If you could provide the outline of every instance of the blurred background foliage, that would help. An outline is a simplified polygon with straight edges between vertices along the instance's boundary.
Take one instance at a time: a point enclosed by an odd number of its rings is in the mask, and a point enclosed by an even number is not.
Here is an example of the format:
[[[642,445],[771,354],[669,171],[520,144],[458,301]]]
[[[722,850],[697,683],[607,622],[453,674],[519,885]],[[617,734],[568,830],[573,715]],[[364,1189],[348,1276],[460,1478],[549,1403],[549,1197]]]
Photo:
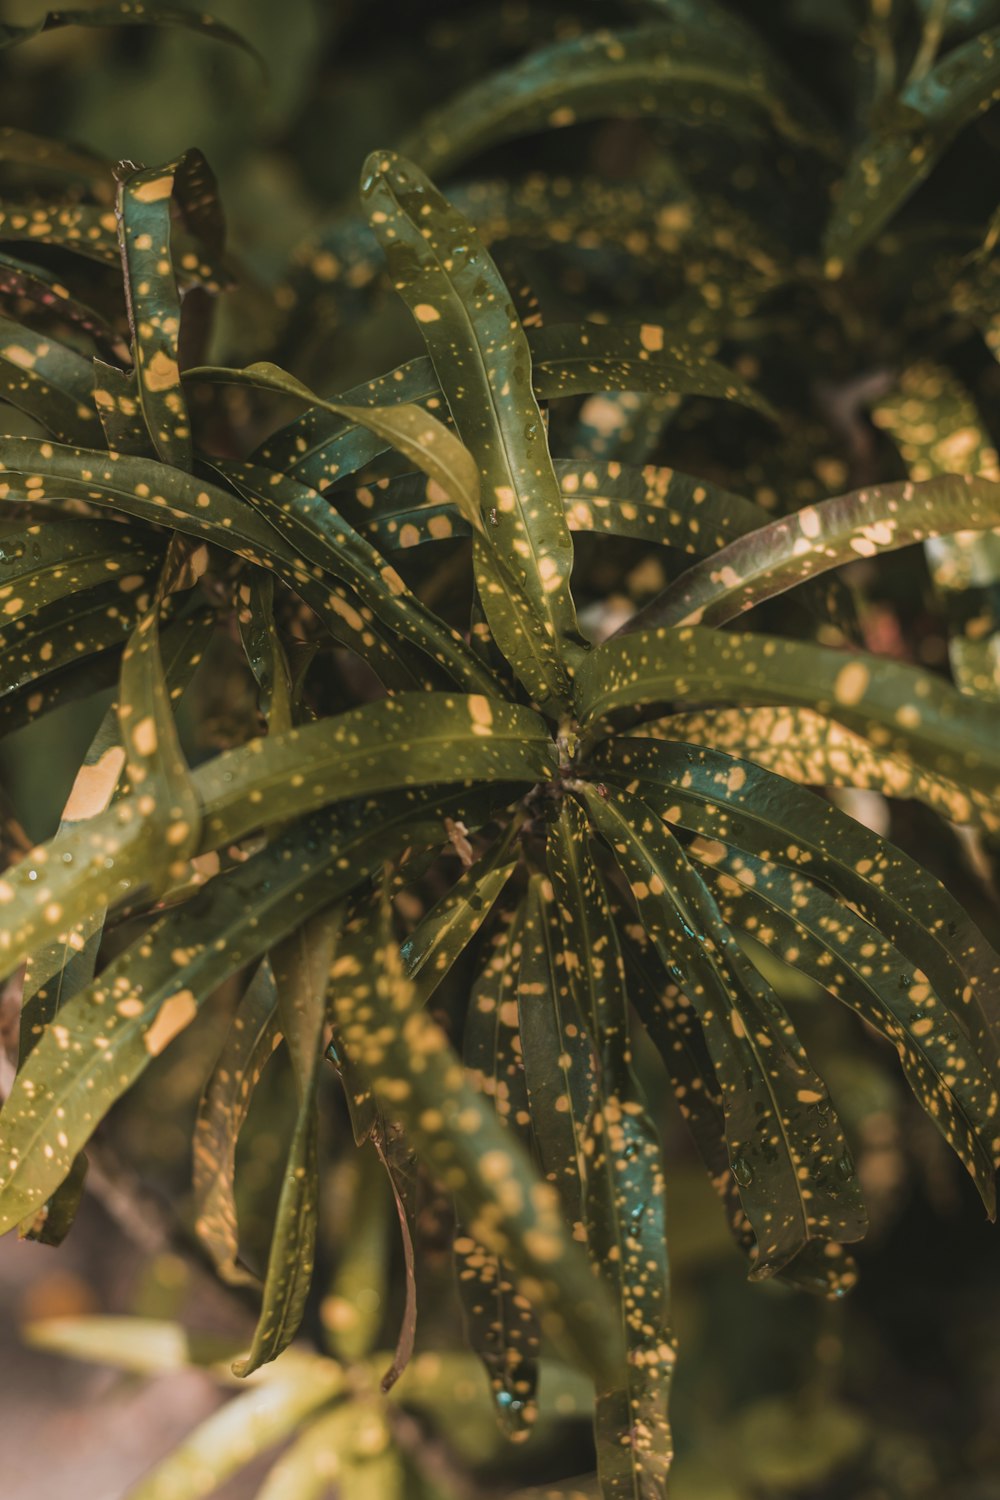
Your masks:
[[[772,1283],[751,1287],[653,1059],[638,1059],[664,1131],[680,1365],[675,1386],[676,1500],[986,1500],[1000,1497],[1000,1281],[997,1246],[972,1187],[919,1111],[882,1044],[789,971],[774,977],[822,1066],[852,1139],[874,1229],[859,1250],[860,1285],[840,1303],[815,1302]],[[416,352],[401,315],[378,291],[361,246],[353,285],[339,277],[362,160],[372,147],[400,142],[429,108],[532,47],[635,15],[641,6],[554,0],[480,4],[437,0],[214,0],[214,13],[243,31],[267,60],[268,83],[247,56],[184,33],[150,29],[57,31],[0,57],[4,122],[118,159],[157,164],[196,144],[218,173],[237,285],[219,305],[212,358],[227,365],[272,355],[329,394]],[[898,471],[863,406],[886,387],[902,348],[928,350],[959,368],[995,441],[1000,413],[998,364],[968,331],[935,332],[908,256],[914,242],[970,255],[998,198],[996,111],[951,152],[881,244],[867,279],[786,287],[758,318],[754,299],[716,328],[723,357],[793,414],[776,435],[755,416],[725,415],[725,437],[705,403],[688,402],[676,422],[657,410],[658,434],[643,456],[727,478],[732,488],[774,508],[778,481],[792,506]],[[7,1332],[61,1314],[106,1312],[162,1320],[238,1342],[252,1321],[252,1301],[206,1286],[188,1226],[191,1130],[202,1085],[238,997],[237,990],[199,1018],[118,1107],[98,1138],[93,1195],[56,1268],[45,1248],[2,1245],[9,1295]],[[370,1339],[391,1345],[402,1311],[403,1280],[393,1205],[383,1180],[341,1149],[349,1130],[332,1076],[323,1117],[329,1148],[320,1259],[305,1331],[316,1347],[348,1359]],[[414,1402],[417,1448],[431,1448],[412,1493],[505,1494],[548,1480],[540,1494],[591,1495],[589,1439],[583,1417],[551,1416],[523,1447],[502,1442],[477,1373],[479,1398],[461,1402],[456,1382],[441,1382],[436,1403]],[[596,215],[602,190],[641,183],[652,221],[669,212],[671,158],[708,193],[725,157],[659,122],[609,121],[515,141],[479,157],[462,180],[521,180],[538,170],[587,175]],[[763,29],[824,106],[841,111],[864,70],[879,65],[878,27],[911,7],[828,0],[746,0],[736,8]],[[555,316],[654,313],[685,292],[683,259],[636,279],[628,253],[582,241],[554,279],[545,251],[525,236],[514,260]],[[730,145],[726,196],[731,209],[754,185],[770,205],[755,252],[764,283],[770,256],[814,259],[829,187],[822,170],[802,180],[783,151],[748,139]],[[6,742],[0,761],[3,790],[32,840],[50,835],[103,703],[58,712]],[[913,549],[875,572],[857,564],[853,580],[869,645],[938,666],[947,652],[926,566]],[[264,1265],[292,1104],[282,1054],[267,1066],[240,1143],[241,1224],[248,1265]],[[952,887],[996,943],[991,865],[910,802],[889,808],[877,798],[850,808],[879,824]],[[434,1195],[421,1184],[422,1348],[459,1349],[459,1319]],[[187,744],[193,759],[245,737],[256,707],[249,673],[230,671],[223,639],[201,677],[198,720],[214,725],[213,743]],[[664,563],[641,543],[582,545],[580,569],[596,599],[621,586],[630,608],[662,587]],[[17,1355],[40,1401],[78,1400],[77,1387],[51,1385],[52,1355]],[[241,395],[226,398],[233,433],[264,432],[275,414]],[[64,1461],[52,1450],[34,1458],[17,1500],[40,1495],[38,1472]],[[563,420],[606,430],[609,413],[593,407]],[[8,0],[5,23],[35,20],[39,6]],[[609,412],[620,453],[627,445],[624,402]],[[71,1461],[76,1493],[98,1500],[85,1471]],[[259,1476],[234,1481],[226,1495],[251,1494]],[[135,1365],[106,1343],[108,1364]],[[151,1433],[147,1462],[163,1447]]]

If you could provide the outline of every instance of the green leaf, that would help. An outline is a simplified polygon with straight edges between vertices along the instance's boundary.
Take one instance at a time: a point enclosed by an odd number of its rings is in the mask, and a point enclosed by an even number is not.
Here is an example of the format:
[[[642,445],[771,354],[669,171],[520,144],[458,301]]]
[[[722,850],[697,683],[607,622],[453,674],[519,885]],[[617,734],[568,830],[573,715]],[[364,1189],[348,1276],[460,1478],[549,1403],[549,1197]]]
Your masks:
[[[463,1308],[467,1343],[484,1362],[501,1429],[510,1441],[525,1441],[538,1418],[537,1402],[539,1330],[532,1304],[517,1288],[514,1270],[505,1257],[481,1244],[460,1220],[456,1226],[454,1250],[459,1295]],[[524,949],[525,929],[517,915],[498,928],[486,962],[469,995],[463,1035],[463,1058],[469,1079],[479,1093],[492,1101],[498,1124],[528,1148],[529,1093],[526,1078],[525,1038],[519,1027],[518,953]]]
[[[218,461],[213,466],[275,526],[305,560],[347,583],[364,605],[391,632],[407,640],[446,671],[455,684],[469,691],[496,691],[495,679],[485,670],[457,632],[445,625],[406,585],[394,567],[348,524],[323,496],[288,478],[242,463]],[[353,609],[344,599],[342,610]]]
[[[663,1166],[659,1140],[632,1068],[625,970],[614,921],[599,871],[592,855],[586,817],[575,802],[565,799],[547,839],[546,859],[558,903],[565,981],[578,1013],[587,1018],[598,1054],[595,1109],[586,1134],[584,1221],[591,1262],[610,1290],[622,1323],[626,1353],[613,1384],[597,1393],[595,1424],[602,1493],[611,1500],[619,1496],[663,1496],[674,1450],[667,1409],[676,1352],[670,1317]]]
[[[371,222],[387,254],[394,282],[418,322],[459,434],[474,458],[482,489],[481,506],[490,523],[476,538],[475,572],[478,591],[493,637],[534,698],[559,710],[569,705],[569,674],[582,646],[569,586],[573,551],[542,420],[531,386],[531,353],[506,287],[473,227],[446,202],[417,168],[390,153],[374,153],[366,160],[361,187]]]
[[[118,269],[120,262],[115,214],[110,208],[85,204],[37,201],[22,205],[8,198],[0,208],[0,237],[5,241],[37,243],[54,245]]]
[[[793,141],[828,152],[836,148],[828,129],[817,120],[814,107],[803,117],[786,101],[783,79],[759,56],[750,57],[740,49],[721,52],[716,37],[709,39],[681,26],[655,23],[620,31],[602,30],[554,43],[475,84],[430,116],[402,149],[428,172],[441,177],[465,160],[508,139],[599,118],[654,115],[702,126],[707,114],[717,127],[759,135],[766,120]]]
[[[0,127],[0,160],[52,172],[87,184],[99,194],[108,195],[112,167],[109,161],[78,145],[73,146],[11,126]]]
[[[200,14],[183,8],[158,4],[151,6],[136,0],[123,0],[123,3],[86,10],[54,10],[46,12],[39,21],[26,25],[0,25],[0,50],[19,45],[43,33],[66,27],[163,26],[187,29],[237,47],[252,56],[263,69],[265,65],[259,53],[238,31],[207,14]]]
[[[183,215],[190,213],[197,223],[211,225],[212,250],[221,251],[222,224],[213,222],[213,207],[217,205],[216,182],[201,153],[191,150],[167,165],[133,172],[119,180],[116,213],[124,274],[125,293],[132,338],[132,350],[142,414],[157,455],[164,462],[189,471],[193,466],[191,424],[181,381],[179,354],[181,327],[181,295],[173,270],[171,247],[171,202],[175,199]]]
[[[949,369],[927,360],[904,369],[897,387],[881,398],[871,417],[875,424],[893,436],[913,480],[957,484],[957,480],[933,480],[931,476],[962,474],[973,494],[1000,495],[998,458],[972,397]],[[964,692],[996,701],[1000,698],[1000,607],[1000,530],[978,532],[977,506],[970,504],[960,533],[926,543],[925,552],[934,584],[949,623],[949,655],[957,686]]]
[[[312,1359],[295,1362],[289,1356],[268,1380],[231,1399],[171,1450],[170,1454],[129,1490],[125,1500],[204,1500],[255,1459],[299,1431],[304,1424],[343,1394],[346,1382],[340,1367],[331,1361]]]
[[[254,569],[247,582],[240,584],[237,621],[248,663],[259,686],[259,708],[270,733],[280,733],[292,728],[295,720],[292,685],[287,660],[274,617],[274,575]]]
[[[0,295],[34,304],[45,312],[78,328],[92,339],[97,346],[121,358],[128,358],[128,346],[103,315],[92,308],[76,294],[68,289],[58,275],[44,267],[27,263],[5,253],[0,255]],[[0,138],[0,153],[3,149],[3,142]]]
[[[400,666],[398,653],[314,565],[311,569],[263,517],[241,498],[202,479],[162,464],[130,455],[71,448],[19,438],[0,439],[0,498],[67,504],[77,498],[212,542],[249,562],[274,570],[313,608],[331,635],[354,649],[387,682],[396,687],[415,685],[415,678]]]
[[[663,713],[662,705],[759,704],[815,708],[869,738],[879,749],[911,759],[918,767],[993,796],[1000,792],[1000,758],[993,706],[964,697],[927,672],[860,653],[852,655],[806,643],[758,635],[742,635],[696,627],[639,631],[602,644],[585,659],[576,675],[582,723],[597,738],[608,716],[628,707]]]
[[[897,1050],[909,1084],[925,1111],[970,1172],[992,1218],[995,1214],[996,1172],[993,1144],[997,1132],[995,1080],[984,1067],[960,1019],[942,1005],[929,1015],[909,998],[921,983],[913,966],[868,923],[805,876],[746,854],[717,856],[716,845],[704,850],[696,839],[690,850],[694,857],[708,860],[701,871],[729,925],[742,927],[759,942],[821,985],[881,1034]]]
[[[400,695],[227,752],[197,770],[196,779],[205,814],[205,831],[208,847],[231,842],[260,825],[262,816],[284,820],[332,801],[428,784],[471,784],[477,781],[532,783],[549,778],[555,769],[555,748],[539,716],[527,708],[479,696],[417,693]],[[441,758],[442,742],[448,744],[448,759]]]
[[[917,799],[954,823],[1000,828],[1000,810],[982,793],[925,772],[905,758],[880,749],[835,721],[807,709],[757,707],[749,709],[736,708],[676,714],[644,729],[654,737],[707,746],[753,762],[797,784],[876,790],[888,798]]]
[[[914,1007],[934,1011],[944,1005],[971,1033],[988,1071],[996,1070],[1000,1056],[1000,1010],[998,1006],[999,957],[948,890],[903,852],[821,798],[762,769],[706,749],[634,739],[610,744],[599,757],[600,773],[642,782],[644,799],[668,822],[774,862],[790,865],[829,885],[842,900],[851,904],[920,971],[907,993]]]
[[[275,1464],[256,1493],[256,1500],[325,1500],[333,1483],[341,1500],[376,1500],[403,1500],[401,1465],[385,1426],[385,1413],[378,1404],[356,1397],[311,1420]],[[358,1485],[372,1482],[378,1486],[369,1492]],[[391,1445],[373,1453],[368,1451],[369,1447],[378,1450],[382,1442]]]
[[[100,440],[100,427],[92,398],[92,377],[90,361],[68,346],[8,318],[0,316],[0,396],[36,420],[57,440],[85,443]]]
[[[179,1370],[217,1366],[232,1350],[232,1339],[193,1333],[172,1321],[130,1316],[84,1315],[80,1316],[46,1318],[21,1326],[22,1337],[29,1346],[89,1363],[106,1364],[119,1370],[144,1376],[155,1376]]]
[[[1000,27],[994,27],[951,51],[923,76],[907,85],[885,120],[855,149],[824,239],[828,275],[838,275],[872,239],[924,179],[960,131],[992,106],[1000,81]]]
[[[869,487],[817,503],[737,539],[675,580],[628,624],[628,630],[652,626],[721,625],[799,583],[861,557],[868,558],[918,542],[1000,524],[1000,481],[949,474],[919,483],[898,483]]]
[[[583,1256],[562,1228],[555,1192],[538,1179],[525,1155],[498,1122],[491,1107],[466,1080],[462,1066],[440,1027],[415,1004],[411,985],[404,979],[398,950],[385,932],[375,935],[372,962],[362,966],[356,959],[340,973],[335,959],[331,977],[334,1012],[344,1044],[390,1113],[400,1119],[412,1145],[433,1175],[449,1183],[472,1238],[514,1265],[518,1284],[538,1310],[543,1331],[601,1382],[615,1363],[620,1334]]]
[[[265,960],[259,967],[242,998],[217,1061],[200,1099],[193,1139],[193,1187],[196,1235],[211,1259],[216,1272],[228,1285],[257,1285],[259,1280],[237,1264],[239,1243],[235,1190],[235,1164],[237,1144],[255,1088],[280,1039],[277,1016],[277,992],[271,965]]]
[[[234,1374],[244,1378],[283,1352],[299,1329],[312,1280],[319,1209],[318,1144],[318,1082],[323,1053],[322,1042],[327,978],[340,917],[321,911],[274,948],[270,956],[277,991],[278,1023],[291,1057],[299,1107],[282,1179],[260,1315],[248,1356],[232,1365]]]
[[[604,391],[641,391],[656,394],[691,395],[734,401],[774,418],[774,409],[746,381],[718,362],[698,352],[688,344],[677,344],[670,328],[658,323],[617,323],[550,324],[533,331],[530,340],[533,357],[541,365],[536,380],[546,399]]]
[[[423,918],[401,947],[405,975],[414,982],[420,1001],[426,1002],[486,920],[518,863],[518,851],[511,852],[511,845],[524,819],[515,816],[506,830],[459,879]]]
[[[289,396],[349,421],[370,431],[385,443],[398,449],[441,487],[471,524],[481,528],[478,477],[468,452],[440,420],[412,403],[403,403],[390,406],[358,405],[323,400],[299,381],[275,365],[262,361],[239,370],[208,366],[196,367],[185,372],[185,379],[244,385]]]
[[[518,926],[509,941],[520,954],[519,968],[515,966],[514,977],[528,1106],[537,1158],[543,1173],[559,1194],[564,1218],[578,1238],[584,1238],[583,1203],[587,1145],[595,1100],[597,1062],[586,1016],[578,1007],[574,987],[569,984],[567,958],[552,895],[551,881],[537,873],[530,878]]]
[[[810,1241],[850,1241],[863,1237],[867,1221],[848,1149],[825,1086],[811,1066],[776,997],[730,936],[710,895],[659,816],[641,800],[617,788],[606,788],[607,798],[583,782],[579,787],[593,825],[609,843],[632,889],[641,920],[671,972],[677,975],[696,1007],[724,1097],[731,1168],[740,1185],[743,1204],[757,1238],[757,1255],[751,1275],[761,1279],[781,1269]]]
[[[180,742],[174,719],[160,649],[159,616],[162,599],[186,584],[185,571],[195,566],[191,544],[175,537],[167,557],[153,604],[138,624],[123,654],[119,687],[118,718],[129,783],[137,797],[137,814],[141,817],[153,860],[166,848],[169,862],[161,885],[155,876],[148,881],[156,894],[183,869],[183,861],[198,847],[201,824],[201,807]]]
[[[450,811],[460,803],[457,795],[450,800],[380,798],[377,805],[354,803],[350,813],[313,817],[228,874],[208,882],[196,911],[185,905],[164,914],[146,934],[107,966],[94,984],[66,1004],[17,1077],[2,1113],[8,1155],[0,1189],[0,1233],[33,1213],[65,1176],[73,1159],[109,1108],[184,1027],[223,980],[278,942],[310,916],[348,892],[404,844],[440,827],[440,807]]]

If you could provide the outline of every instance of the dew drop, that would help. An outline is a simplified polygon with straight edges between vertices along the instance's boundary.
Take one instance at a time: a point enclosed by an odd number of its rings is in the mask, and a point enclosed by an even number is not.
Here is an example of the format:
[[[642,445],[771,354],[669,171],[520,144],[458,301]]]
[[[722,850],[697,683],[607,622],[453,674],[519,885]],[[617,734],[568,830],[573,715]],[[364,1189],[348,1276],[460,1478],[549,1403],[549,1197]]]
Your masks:
[[[846,1151],[841,1154],[836,1163],[836,1171],[842,1179],[848,1180],[854,1176],[854,1166],[850,1156]]]
[[[28,880],[32,881],[36,881],[38,878],[38,871],[32,868],[27,871],[27,876]]]
[[[752,1183],[754,1176],[753,1168],[744,1158],[738,1157],[731,1163],[731,1169],[734,1177],[741,1186],[748,1186]]]
[[[67,851],[62,854],[62,862],[67,865],[73,863],[73,854]]]

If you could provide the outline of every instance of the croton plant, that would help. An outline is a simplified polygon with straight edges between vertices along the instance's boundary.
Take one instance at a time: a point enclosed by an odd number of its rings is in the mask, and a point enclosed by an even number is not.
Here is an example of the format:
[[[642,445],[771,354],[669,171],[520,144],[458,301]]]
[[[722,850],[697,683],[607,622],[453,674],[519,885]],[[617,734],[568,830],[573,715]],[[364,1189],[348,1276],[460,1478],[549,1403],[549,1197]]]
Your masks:
[[[67,1232],[83,1187],[88,1140],[124,1093],[235,975],[241,998],[203,1096],[194,1139],[194,1229],[222,1279],[254,1283],[241,1259],[234,1181],[235,1146],[263,1065],[283,1040],[297,1105],[253,1346],[235,1368],[249,1375],[296,1336],[311,1285],[318,1206],[319,1098],[330,1066],[340,1075],[356,1142],[373,1142],[397,1193],[405,1236],[413,1165],[454,1204],[453,1255],[469,1343],[486,1364],[500,1421],[519,1437],[536,1418],[539,1351],[550,1348],[593,1378],[599,1475],[605,1496],[663,1496],[672,1457],[667,1400],[674,1363],[662,1147],[633,1062],[640,1027],[656,1051],[754,1281],[774,1277],[834,1298],[850,1287],[867,1217],[847,1136],[760,954],[800,971],[892,1044],[915,1096],[970,1173],[992,1217],[1000,1136],[1000,959],[948,888],[822,789],[858,788],[921,803],[991,847],[1000,823],[1000,679],[992,615],[1000,489],[986,428],[944,355],[955,330],[1000,348],[992,225],[958,248],[884,230],[957,133],[990,105],[1000,81],[996,6],[915,4],[908,30],[872,24],[871,55],[910,63],[905,84],[863,67],[853,155],[811,94],[738,14],[704,0],[659,0],[633,25],[558,38],[458,95],[394,151],[375,150],[361,172],[362,219],[347,210],[301,254],[278,301],[307,379],[322,330],[356,321],[386,283],[404,304],[425,352],[330,399],[272,361],[236,368],[206,363],[209,300],[235,280],[212,174],[195,150],[162,167],[118,166],[8,130],[4,158],[64,186],[0,209],[0,395],[22,415],[0,442],[0,723],[10,733],[60,706],[113,690],[53,839],[15,859],[0,881],[0,953],[7,976],[25,966],[18,1072],[1,1118],[0,1227],[56,1242]],[[565,179],[433,184],[505,140],[612,116],[645,116],[689,144],[690,160],[654,152],[643,187]],[[864,649],[856,566],[920,542],[953,633],[948,671]],[[829,495],[849,466],[828,457],[801,410],[788,321],[809,305],[819,352],[844,384],[867,344],[890,375],[855,391],[842,429],[897,444],[896,477]],[[190,766],[175,713],[220,637],[255,678],[260,713],[239,742]],[[681,409],[748,454],[742,479],[705,443],[699,472],[647,462]],[[578,314],[553,323],[490,248],[521,241]],[[601,583],[582,534],[625,540],[648,563],[637,588]],[[802,482],[778,496],[766,481],[768,454],[803,457]],[[388,1385],[408,1361],[417,1315],[411,1296]],[[844,177],[817,254],[816,202]],[[727,195],[719,170],[743,149],[752,166]],[[629,265],[634,296],[601,297]],[[773,245],[771,205],[797,225]],[[442,576],[420,569],[438,545],[450,560]]]

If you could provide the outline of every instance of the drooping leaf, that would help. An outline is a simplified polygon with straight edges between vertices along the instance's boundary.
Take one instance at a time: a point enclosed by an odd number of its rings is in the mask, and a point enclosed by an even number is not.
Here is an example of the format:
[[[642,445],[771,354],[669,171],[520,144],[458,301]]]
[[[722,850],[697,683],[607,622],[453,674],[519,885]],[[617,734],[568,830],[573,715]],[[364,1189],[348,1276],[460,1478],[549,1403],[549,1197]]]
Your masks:
[[[93,402],[90,362],[72,348],[6,317],[0,316],[0,396],[36,420],[58,441],[88,443],[99,439],[100,428]]]
[[[820,879],[853,906],[905,955],[917,973],[909,995],[914,1006],[934,1011],[944,1004],[972,1035],[987,1069],[995,1069],[1000,1052],[999,957],[950,893],[909,856],[826,801],[759,768],[710,750],[637,739],[610,744],[599,756],[602,772],[622,779],[641,779],[645,798],[667,822],[772,861],[802,869],[810,879]]]
[[[301,1321],[312,1280],[319,1209],[318,1146],[318,1083],[323,1054],[322,1044],[327,974],[342,913],[319,912],[270,951],[277,995],[277,1021],[291,1058],[298,1108],[282,1179],[259,1319],[248,1355],[233,1365],[233,1373],[243,1378],[276,1357],[293,1340]]]
[[[501,1428],[512,1442],[526,1440],[539,1415],[537,1399],[539,1330],[532,1304],[518,1288],[513,1268],[503,1255],[481,1243],[461,1221],[456,1226],[454,1252],[459,1295],[463,1308],[467,1342],[484,1362]],[[519,1026],[519,968],[524,950],[525,926],[516,916],[500,925],[484,966],[470,992],[463,1033],[463,1058],[468,1076],[479,1093],[491,1100],[499,1125],[528,1147],[529,1104],[524,1037]]]
[[[76,1152],[86,1143],[104,1113],[181,1030],[193,1020],[203,1002],[223,980],[279,942],[307,918],[345,894],[406,842],[440,827],[441,811],[460,807],[460,797],[449,800],[379,798],[378,805],[354,803],[352,811],[313,817],[231,872],[208,883],[195,913],[186,906],[167,912],[145,935],[107,966],[93,985],[73,998],[38,1043],[13,1086],[2,1114],[9,1153],[0,1187],[0,1226],[9,1227],[33,1213],[65,1176]]]
[[[566,798],[547,840],[546,860],[556,894],[563,947],[563,974],[577,1013],[587,1016],[598,1055],[594,1108],[584,1140],[584,1227],[591,1259],[620,1312],[627,1352],[614,1381],[597,1393],[595,1428],[602,1493],[610,1500],[626,1496],[663,1497],[674,1450],[667,1408],[676,1353],[671,1323],[665,1213],[665,1188],[660,1143],[632,1067],[625,968],[607,896],[589,845],[587,820],[578,804]]]
[[[77,327],[91,338],[98,347],[122,358],[127,356],[127,345],[103,314],[93,309],[77,294],[68,289],[58,275],[47,268],[26,262],[5,253],[0,255],[0,296],[33,304],[55,318]]]
[[[580,786],[593,825],[609,843],[631,887],[640,918],[671,972],[676,972],[697,1010],[724,1098],[731,1169],[740,1185],[743,1204],[758,1241],[752,1277],[765,1277],[781,1269],[811,1241],[842,1243],[862,1238],[867,1225],[851,1157],[825,1086],[812,1068],[776,996],[731,938],[709,893],[658,815],[636,796],[609,786],[606,799],[585,783]]]
[[[518,1285],[537,1307],[543,1331],[601,1382],[615,1362],[620,1335],[585,1259],[563,1229],[554,1192],[537,1178],[526,1156],[497,1121],[492,1110],[466,1080],[463,1069],[440,1027],[414,1003],[411,985],[404,979],[398,951],[389,938],[375,933],[376,947],[370,964],[338,971],[336,958],[331,976],[335,1015],[345,1047],[370,1079],[377,1098],[401,1121],[410,1140],[434,1176],[444,1177],[454,1194],[471,1237],[514,1264]]]
[[[708,861],[701,868],[726,921],[741,928],[835,995],[884,1036],[898,1052],[912,1090],[936,1126],[969,1170],[991,1215],[996,1208],[994,1142],[997,1131],[994,1085],[960,1020],[942,1006],[927,1014],[909,998],[920,987],[916,970],[878,932],[821,887],[801,875],[746,854],[717,856],[717,845],[694,840],[693,857]]]
[[[257,1279],[237,1264],[239,1244],[234,1181],[237,1143],[255,1088],[280,1039],[277,1016],[277,991],[270,963],[262,962],[243,996],[215,1066],[203,1092],[194,1129],[192,1178],[195,1210],[194,1228],[218,1275],[229,1285],[257,1285]]]

